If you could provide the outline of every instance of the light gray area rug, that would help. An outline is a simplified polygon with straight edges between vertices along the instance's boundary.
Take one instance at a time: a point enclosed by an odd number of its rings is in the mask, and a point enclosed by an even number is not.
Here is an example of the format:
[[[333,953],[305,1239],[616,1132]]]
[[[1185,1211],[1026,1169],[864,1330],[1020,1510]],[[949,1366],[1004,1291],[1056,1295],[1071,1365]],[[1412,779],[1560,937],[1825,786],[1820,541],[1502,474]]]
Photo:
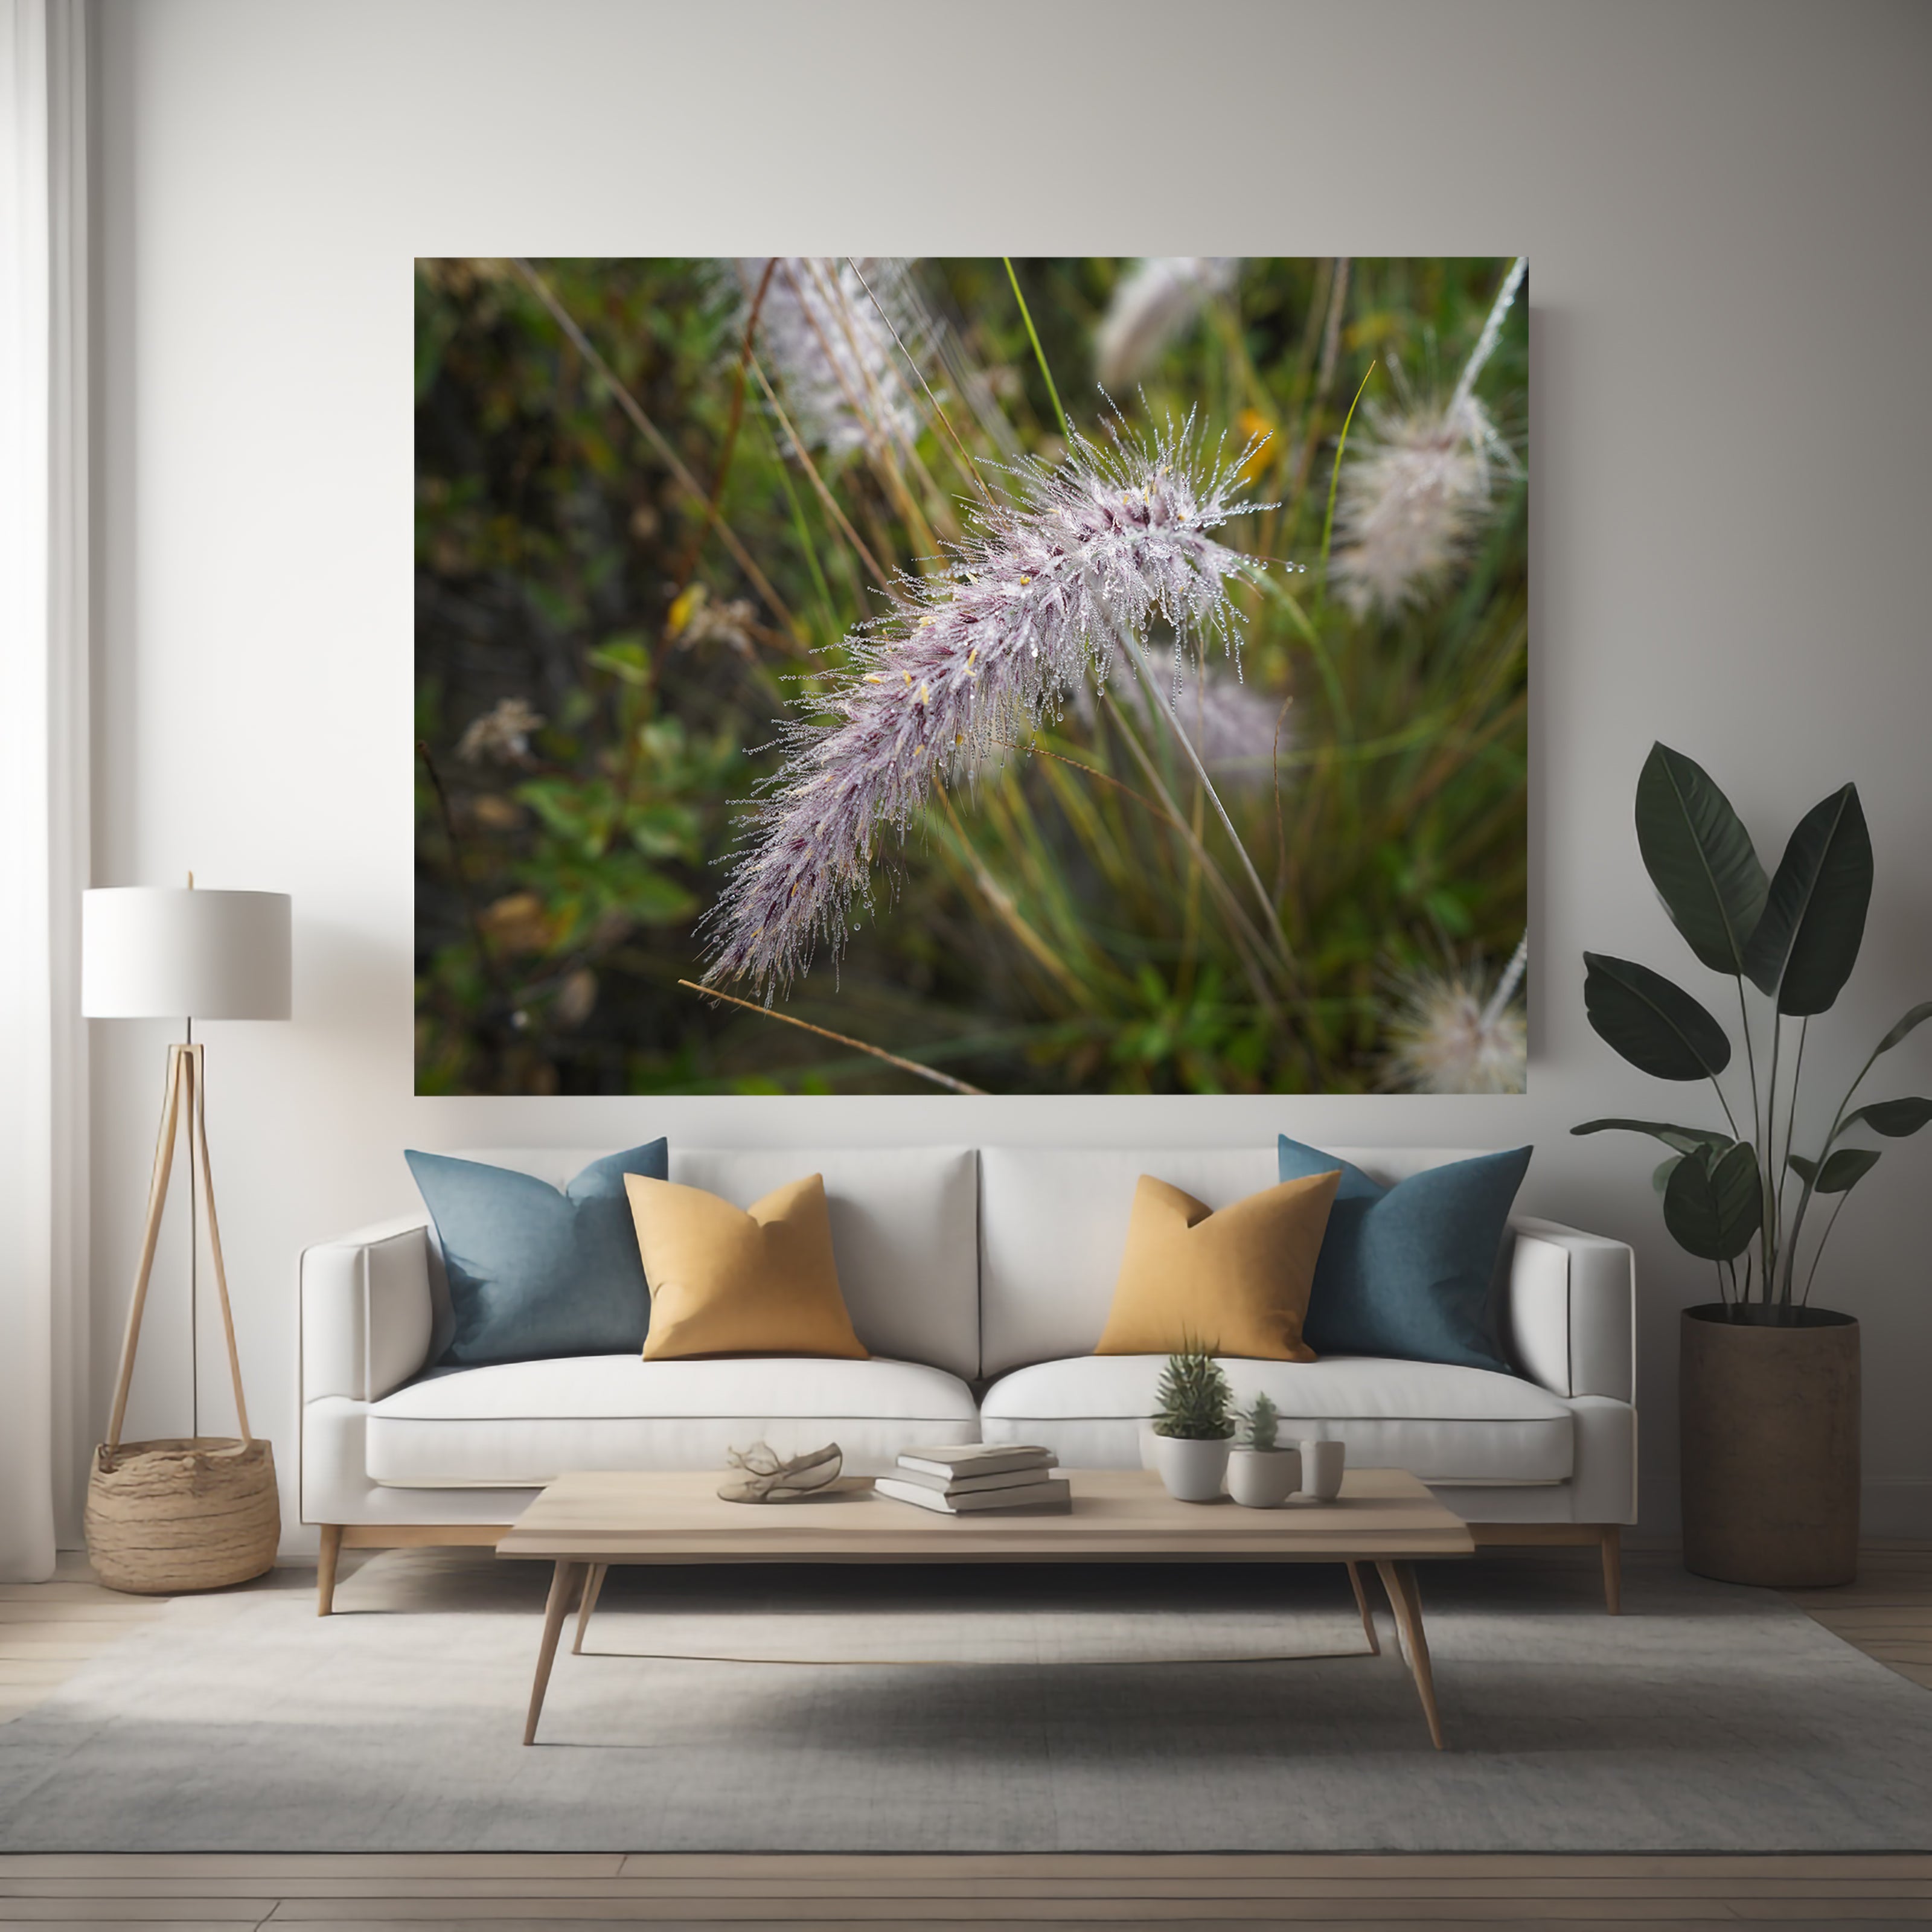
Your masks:
[[[1868,1851],[1932,1850],[1932,1696],[1857,1653],[1778,1598],[1644,1564],[1630,1578],[1624,1617],[1604,1615],[1593,1568],[1511,1561],[1424,1567],[1423,1591],[1449,1752],[1433,1751],[1384,1604],[1382,1658],[1321,1654],[1360,1646],[1360,1630],[1340,1570],[615,1570],[583,1657],[560,1656],[536,1748],[519,1744],[548,1573],[465,1552],[384,1555],[343,1583],[336,1616],[319,1621],[299,1572],[268,1588],[178,1602],[0,1733],[0,1851]]]

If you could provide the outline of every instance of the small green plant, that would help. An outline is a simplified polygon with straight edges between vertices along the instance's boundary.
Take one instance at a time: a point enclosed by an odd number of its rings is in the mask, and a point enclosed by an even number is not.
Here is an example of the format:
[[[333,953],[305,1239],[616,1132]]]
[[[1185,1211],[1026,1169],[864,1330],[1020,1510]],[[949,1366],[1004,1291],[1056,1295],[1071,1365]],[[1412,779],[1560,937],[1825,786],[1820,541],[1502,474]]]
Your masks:
[[[1278,1408],[1265,1394],[1258,1394],[1251,1407],[1240,1416],[1239,1446],[1258,1451],[1273,1451],[1277,1446]]]
[[[1232,1433],[1232,1400],[1231,1388],[1210,1348],[1186,1342],[1181,1350],[1169,1356],[1157,1391],[1158,1409],[1153,1424],[1156,1434],[1174,1439],[1222,1441]]]

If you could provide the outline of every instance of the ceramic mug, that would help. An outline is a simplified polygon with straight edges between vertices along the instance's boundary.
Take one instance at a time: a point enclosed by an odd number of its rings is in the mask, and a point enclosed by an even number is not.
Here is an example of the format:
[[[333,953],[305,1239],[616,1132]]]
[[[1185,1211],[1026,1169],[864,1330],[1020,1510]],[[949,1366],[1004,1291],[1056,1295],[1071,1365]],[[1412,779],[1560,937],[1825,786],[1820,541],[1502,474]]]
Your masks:
[[[1301,1468],[1300,1492],[1322,1502],[1335,1500],[1342,1486],[1346,1459],[1346,1444],[1342,1441],[1304,1439],[1299,1443]]]

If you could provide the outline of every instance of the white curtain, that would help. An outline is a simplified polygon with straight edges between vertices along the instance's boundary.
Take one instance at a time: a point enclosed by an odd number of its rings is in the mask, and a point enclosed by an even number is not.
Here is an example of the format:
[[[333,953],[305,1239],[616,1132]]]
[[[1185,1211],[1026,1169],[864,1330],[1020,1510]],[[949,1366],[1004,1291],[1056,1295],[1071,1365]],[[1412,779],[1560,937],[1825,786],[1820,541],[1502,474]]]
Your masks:
[[[77,996],[78,895],[87,880],[87,448],[86,0],[0,0],[0,1064],[6,1069],[0,1096],[0,1580],[40,1580],[52,1574],[57,1540],[72,1540],[80,1472],[86,1318],[86,1058]]]

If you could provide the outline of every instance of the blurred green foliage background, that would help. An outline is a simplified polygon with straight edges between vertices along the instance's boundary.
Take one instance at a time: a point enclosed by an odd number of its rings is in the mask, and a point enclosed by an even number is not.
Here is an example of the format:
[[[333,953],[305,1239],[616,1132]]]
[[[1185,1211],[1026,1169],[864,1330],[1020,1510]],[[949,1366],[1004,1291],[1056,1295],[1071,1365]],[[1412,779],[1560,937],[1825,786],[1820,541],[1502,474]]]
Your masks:
[[[977,784],[938,796],[904,845],[887,838],[874,913],[781,1002],[780,1011],[992,1091],[1352,1091],[1390,1084],[1391,1018],[1415,974],[1492,976],[1526,926],[1527,298],[1512,306],[1476,389],[1500,439],[1484,503],[1453,558],[1398,610],[1349,599],[1323,566],[1338,440],[1358,393],[1344,466],[1419,433],[1450,398],[1510,265],[1506,260],[1252,260],[1186,313],[1118,406],[1130,430],[1193,410],[1232,452],[1262,438],[1247,472],[1259,511],[1218,533],[1232,548],[1308,568],[1236,593],[1246,620],[1243,662],[1191,670],[1181,702],[1248,853],[1274,896],[1278,940],[1214,876],[1237,876],[1226,836],[1173,740],[1173,719],[1082,704]],[[795,448],[761,386],[784,403],[788,377],[758,333],[743,361],[749,280],[733,262],[628,259],[578,261],[422,260],[416,272],[418,1090],[427,1094],[931,1090],[877,1056],[680,986],[703,976],[695,923],[718,892],[752,785],[772,768],[772,720],[838,674],[849,627],[886,609],[857,545],[890,571],[943,568],[933,550],[964,520],[965,484],[929,410],[908,450]],[[1062,452],[1057,415],[1004,263],[998,259],[914,263],[924,375],[976,460]],[[1096,340],[1132,262],[1071,258],[1014,264],[1062,400],[1084,433],[1101,430]],[[1155,809],[1149,760],[1186,821]]]

